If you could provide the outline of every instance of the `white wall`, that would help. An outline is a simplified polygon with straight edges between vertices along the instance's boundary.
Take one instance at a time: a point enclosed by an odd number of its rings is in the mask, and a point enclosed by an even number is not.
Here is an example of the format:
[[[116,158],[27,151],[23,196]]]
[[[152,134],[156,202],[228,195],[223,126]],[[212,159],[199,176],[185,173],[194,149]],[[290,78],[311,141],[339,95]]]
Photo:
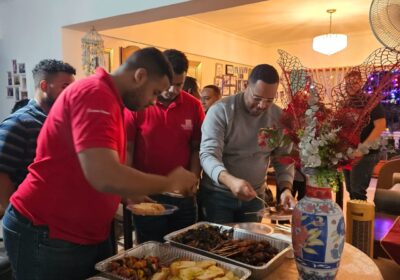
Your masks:
[[[29,97],[33,97],[33,81],[31,77],[31,70],[41,59],[48,58],[63,59],[62,46],[62,27],[65,26],[114,16],[122,14],[128,15],[136,12],[153,8],[188,2],[187,0],[149,0],[145,1],[137,0],[120,0],[116,1],[110,0],[70,0],[66,1],[60,0],[8,0],[0,2],[0,121],[8,115],[15,101],[14,99],[6,97],[7,71],[11,70],[11,60],[15,59],[26,64],[27,77],[27,82]],[[72,64],[79,68],[74,61]]]
[[[30,73],[32,69],[41,59],[48,58],[63,59],[62,47],[62,28],[68,26],[83,30],[89,30],[90,25],[95,23],[98,30],[106,28],[114,28],[137,23],[163,19],[228,7],[260,1],[261,0],[221,0],[217,1],[211,0],[117,0],[31,0],[5,0],[0,2],[0,121],[8,115],[15,100],[6,98],[7,71],[11,70],[11,60],[16,58],[18,62],[24,62],[26,66],[29,97],[33,96],[33,83]],[[76,63],[66,60],[78,68]],[[66,46],[66,48],[74,48],[77,46]]]
[[[261,0],[148,0],[67,0],[5,0],[0,2],[0,121],[8,115],[15,101],[6,97],[7,71],[11,71],[11,60],[15,59],[26,64],[29,97],[33,96],[33,82],[30,74],[32,69],[41,59],[48,58],[63,59],[77,68],[78,78],[83,77],[80,64],[80,39],[84,31],[89,30],[89,25],[94,24],[99,31],[103,32],[107,28],[116,28],[130,24],[147,22],[153,20],[159,20],[248,3],[257,2]],[[371,34],[354,35],[349,37],[349,47],[341,53],[327,57],[316,53],[311,50],[311,41],[298,42],[277,46],[264,47],[253,42],[210,28],[204,29],[202,25],[194,22],[183,24],[178,21],[169,23],[169,33],[152,22],[147,28],[140,24],[136,27],[147,32],[131,34],[133,40],[168,48],[174,47],[186,52],[251,65],[262,63],[269,63],[274,64],[278,56],[276,50],[282,48],[300,57],[304,65],[310,67],[323,67],[361,63],[363,59],[379,45]],[[81,31],[72,31],[71,28]]]

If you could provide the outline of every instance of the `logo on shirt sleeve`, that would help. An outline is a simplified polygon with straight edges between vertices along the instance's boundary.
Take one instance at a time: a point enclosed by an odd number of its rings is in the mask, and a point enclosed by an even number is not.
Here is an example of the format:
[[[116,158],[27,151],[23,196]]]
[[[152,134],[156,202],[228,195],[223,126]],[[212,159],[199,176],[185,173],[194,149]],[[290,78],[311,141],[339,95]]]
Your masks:
[[[193,130],[193,126],[192,121],[191,119],[186,119],[184,124],[181,124],[181,127],[185,130]]]
[[[87,111],[87,113],[99,113],[107,115],[112,115],[108,112],[103,110],[97,109],[92,109],[88,108]]]

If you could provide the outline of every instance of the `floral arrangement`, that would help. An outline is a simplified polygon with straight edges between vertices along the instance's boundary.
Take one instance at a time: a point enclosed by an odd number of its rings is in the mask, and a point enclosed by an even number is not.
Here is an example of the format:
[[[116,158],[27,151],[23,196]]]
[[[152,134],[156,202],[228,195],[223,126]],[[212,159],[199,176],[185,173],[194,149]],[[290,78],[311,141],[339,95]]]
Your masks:
[[[329,186],[336,190],[338,186],[338,176],[341,170],[351,168],[351,163],[354,159],[353,153],[359,144],[359,138],[354,133],[353,129],[355,124],[356,118],[349,118],[348,115],[358,115],[357,109],[344,108],[334,111],[328,108],[319,100],[318,96],[314,90],[310,90],[307,94],[303,92],[296,94],[292,100],[283,111],[281,122],[285,129],[285,133],[286,137],[292,140],[299,147],[299,158],[295,159],[302,168],[304,172],[314,176],[318,186]]]
[[[272,128],[261,129],[258,138],[260,147],[274,148],[291,141],[298,146],[299,157],[290,156],[302,169],[305,174],[312,175],[313,184],[323,187],[329,186],[337,191],[338,186],[338,179],[342,178],[341,173],[342,169],[350,169],[355,159],[354,154],[356,149],[364,154],[368,153],[370,148],[379,148],[380,142],[371,143],[367,146],[360,143],[359,136],[363,128],[369,121],[369,114],[382,98],[382,89],[390,82],[389,78],[383,77],[380,83],[373,91],[363,96],[364,100],[356,100],[362,102],[363,106],[352,106],[354,101],[346,92],[346,87],[344,81],[333,89],[328,101],[324,98],[328,95],[322,85],[317,84],[312,77],[312,72],[302,66],[298,59],[279,49],[280,56],[279,63],[283,71],[282,83],[286,91],[287,101],[281,119],[282,131]],[[399,54],[386,49],[379,49],[368,57],[365,63],[350,70],[360,71],[365,79],[379,64],[382,69],[386,62],[391,67],[399,67],[400,63]]]

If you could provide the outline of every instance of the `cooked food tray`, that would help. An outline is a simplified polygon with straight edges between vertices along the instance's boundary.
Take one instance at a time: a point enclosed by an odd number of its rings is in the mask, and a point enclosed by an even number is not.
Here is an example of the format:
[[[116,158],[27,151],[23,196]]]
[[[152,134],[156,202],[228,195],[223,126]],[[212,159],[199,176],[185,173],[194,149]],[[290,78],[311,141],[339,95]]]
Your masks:
[[[154,256],[159,258],[161,264],[168,265],[174,261],[180,259],[184,259],[194,261],[198,261],[210,259],[209,257],[195,253],[195,252],[185,250],[166,244],[158,243],[160,242],[149,241],[104,260],[96,264],[95,267],[97,270],[102,272],[116,279],[120,279],[127,280],[128,278],[116,275],[108,271],[107,270],[108,264],[113,261],[126,256],[134,256],[139,258],[149,256]],[[242,267],[238,266],[218,260],[216,260],[218,266],[224,269],[232,272],[241,280],[247,279],[251,274],[249,270]]]
[[[254,233],[243,229],[233,228],[232,227],[219,224],[204,222],[200,222],[193,225],[171,233],[165,236],[164,239],[173,245],[182,248],[216,259],[249,269],[252,273],[250,278],[255,279],[261,279],[271,272],[284,261],[286,257],[291,252],[291,247],[289,242],[266,235]],[[174,240],[175,237],[186,232],[191,229],[195,229],[203,225],[215,226],[220,227],[221,231],[232,230],[233,232],[233,239],[249,239],[259,241],[268,241],[274,247],[280,252],[268,262],[261,266],[254,266],[226,257],[181,243]]]

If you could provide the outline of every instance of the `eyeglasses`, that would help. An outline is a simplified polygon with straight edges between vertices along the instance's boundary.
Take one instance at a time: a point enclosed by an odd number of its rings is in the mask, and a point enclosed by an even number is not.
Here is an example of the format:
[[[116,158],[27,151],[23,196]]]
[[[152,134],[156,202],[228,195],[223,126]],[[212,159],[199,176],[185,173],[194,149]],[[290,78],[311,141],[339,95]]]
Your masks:
[[[250,93],[252,98],[254,102],[259,104],[262,103],[272,103],[273,101],[273,99],[271,98],[266,98],[258,96],[254,94],[254,89],[251,87],[249,87]]]

